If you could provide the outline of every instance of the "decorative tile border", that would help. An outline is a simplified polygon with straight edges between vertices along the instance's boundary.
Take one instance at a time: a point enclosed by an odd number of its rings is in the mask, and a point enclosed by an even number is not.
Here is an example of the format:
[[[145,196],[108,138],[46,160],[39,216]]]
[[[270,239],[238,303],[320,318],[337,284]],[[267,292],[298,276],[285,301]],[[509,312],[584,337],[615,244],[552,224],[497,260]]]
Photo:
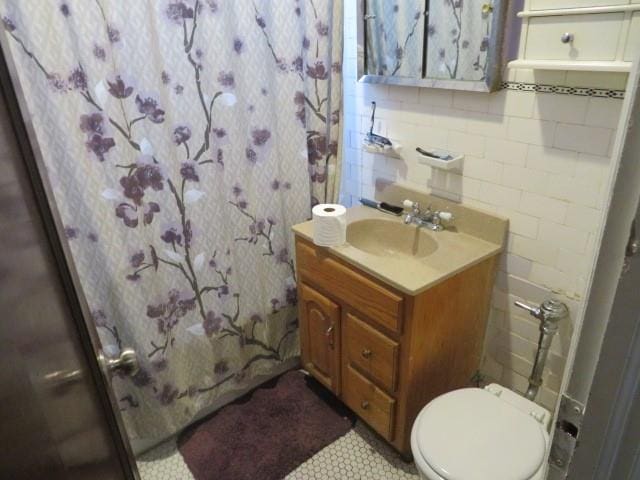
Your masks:
[[[625,90],[618,90],[591,88],[574,87],[537,84],[518,82],[502,82],[502,88],[504,89],[535,92],[563,94],[571,95],[623,99],[625,95]]]

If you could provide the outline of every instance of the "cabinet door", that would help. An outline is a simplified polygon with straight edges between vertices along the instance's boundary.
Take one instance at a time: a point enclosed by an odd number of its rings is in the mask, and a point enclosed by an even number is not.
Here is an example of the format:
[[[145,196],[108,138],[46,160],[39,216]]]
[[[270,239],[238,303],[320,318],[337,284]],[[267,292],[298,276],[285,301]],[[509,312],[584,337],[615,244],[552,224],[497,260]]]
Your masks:
[[[340,394],[340,307],[335,303],[306,284],[301,284],[300,288],[301,344],[303,367],[324,385],[336,394]]]

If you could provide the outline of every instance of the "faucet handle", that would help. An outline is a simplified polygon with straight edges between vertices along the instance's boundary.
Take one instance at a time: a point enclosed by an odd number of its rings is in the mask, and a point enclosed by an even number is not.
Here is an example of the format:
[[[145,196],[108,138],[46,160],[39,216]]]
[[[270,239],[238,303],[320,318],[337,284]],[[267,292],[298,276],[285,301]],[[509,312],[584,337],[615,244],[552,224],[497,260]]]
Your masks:
[[[419,208],[419,204],[418,203],[408,199],[403,200],[403,204],[404,208],[409,209],[417,209]]]
[[[438,212],[438,215],[440,219],[447,222],[451,222],[454,218],[454,216],[451,212],[447,212],[446,211],[442,212]]]
[[[527,311],[534,317],[548,324],[554,324],[569,315],[569,309],[564,303],[554,299],[550,299],[543,302],[539,307],[533,306],[521,301],[515,301],[514,304],[518,307]]]
[[[529,314],[536,318],[541,318],[542,312],[541,308],[540,307],[532,306],[524,302],[518,301],[514,301],[514,305],[529,312]]]

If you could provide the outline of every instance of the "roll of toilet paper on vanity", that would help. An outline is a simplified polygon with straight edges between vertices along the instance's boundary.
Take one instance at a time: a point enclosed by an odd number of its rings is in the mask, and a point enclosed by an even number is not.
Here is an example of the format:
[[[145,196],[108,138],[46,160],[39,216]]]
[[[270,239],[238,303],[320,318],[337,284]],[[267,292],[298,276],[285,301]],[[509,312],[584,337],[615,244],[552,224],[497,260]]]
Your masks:
[[[313,240],[316,245],[321,246],[337,246],[346,243],[346,208],[338,204],[319,204],[312,208],[313,228]]]

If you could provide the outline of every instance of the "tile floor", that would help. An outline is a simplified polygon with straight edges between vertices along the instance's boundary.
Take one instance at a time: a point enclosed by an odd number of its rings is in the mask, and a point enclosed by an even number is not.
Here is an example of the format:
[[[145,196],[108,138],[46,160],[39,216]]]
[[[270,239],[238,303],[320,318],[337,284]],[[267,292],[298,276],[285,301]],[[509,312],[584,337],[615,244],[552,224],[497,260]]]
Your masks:
[[[177,448],[176,437],[174,437],[148,451],[137,458],[137,466],[142,480],[195,480]]]
[[[353,430],[326,447],[289,474],[284,480],[415,480],[419,478],[414,464],[404,462],[394,450],[362,423],[358,422]],[[162,444],[139,457],[138,466],[142,480],[190,480],[194,479],[178,450],[174,438]]]

